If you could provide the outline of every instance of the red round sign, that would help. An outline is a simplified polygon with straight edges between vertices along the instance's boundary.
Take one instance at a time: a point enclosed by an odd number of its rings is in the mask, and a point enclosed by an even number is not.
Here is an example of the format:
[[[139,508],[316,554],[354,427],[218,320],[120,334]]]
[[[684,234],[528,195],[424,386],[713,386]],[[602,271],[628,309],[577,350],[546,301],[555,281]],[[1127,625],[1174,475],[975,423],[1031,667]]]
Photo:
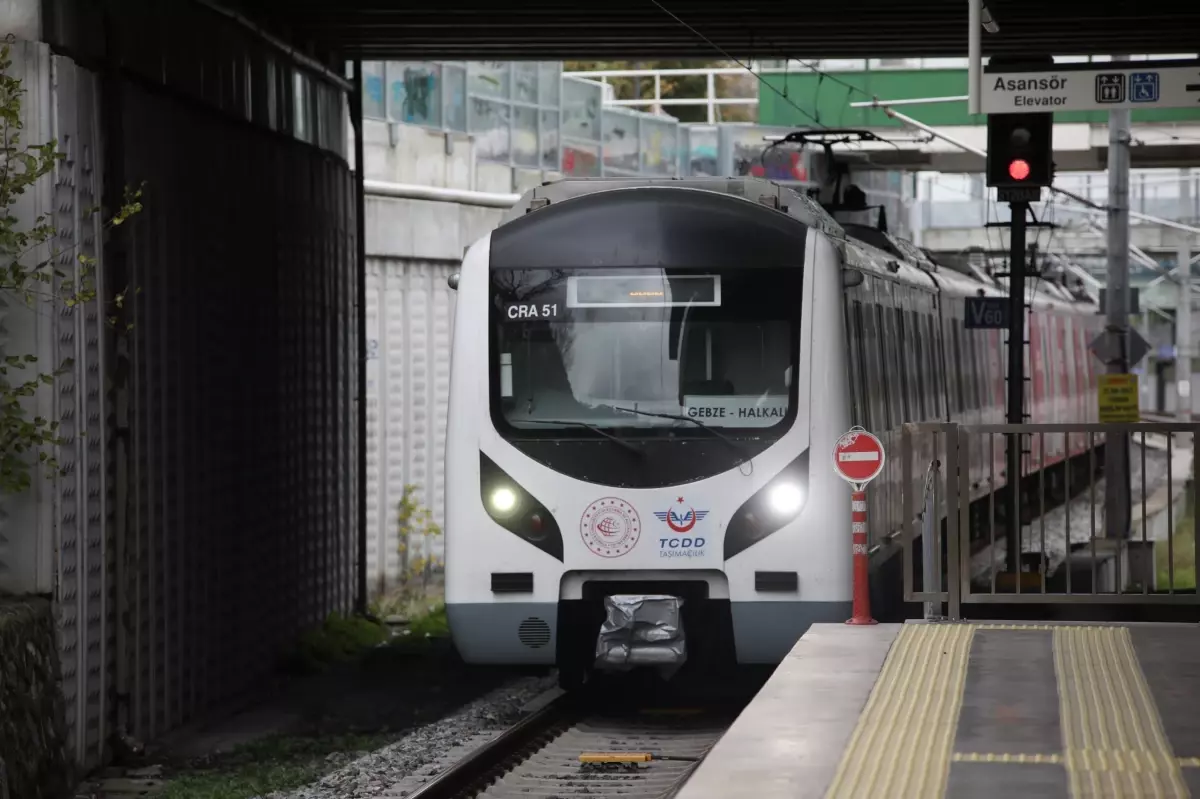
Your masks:
[[[885,453],[881,442],[876,436],[857,426],[839,438],[833,454],[835,472],[843,479],[854,484],[865,484],[877,477],[882,470],[885,462]]]

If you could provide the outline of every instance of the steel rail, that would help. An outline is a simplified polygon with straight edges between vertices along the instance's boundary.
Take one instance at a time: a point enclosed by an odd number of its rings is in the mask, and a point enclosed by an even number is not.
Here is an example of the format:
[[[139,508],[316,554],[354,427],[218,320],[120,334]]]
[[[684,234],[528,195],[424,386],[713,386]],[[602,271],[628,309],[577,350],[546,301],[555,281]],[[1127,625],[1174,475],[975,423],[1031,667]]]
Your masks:
[[[429,782],[408,794],[407,799],[456,799],[483,787],[484,783],[509,761],[527,754],[527,750],[542,743],[544,738],[557,733],[560,727],[577,717],[582,711],[581,701],[574,694],[563,694],[521,720],[437,775]]]

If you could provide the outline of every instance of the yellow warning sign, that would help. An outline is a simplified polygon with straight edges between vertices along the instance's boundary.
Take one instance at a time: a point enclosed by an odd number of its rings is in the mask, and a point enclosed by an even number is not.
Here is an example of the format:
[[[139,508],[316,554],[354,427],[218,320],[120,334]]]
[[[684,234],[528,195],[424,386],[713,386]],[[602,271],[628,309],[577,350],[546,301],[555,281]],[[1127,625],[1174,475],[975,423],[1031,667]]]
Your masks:
[[[1140,421],[1138,381],[1138,376],[1134,374],[1101,374],[1099,378],[1099,422],[1104,423],[1135,423]]]

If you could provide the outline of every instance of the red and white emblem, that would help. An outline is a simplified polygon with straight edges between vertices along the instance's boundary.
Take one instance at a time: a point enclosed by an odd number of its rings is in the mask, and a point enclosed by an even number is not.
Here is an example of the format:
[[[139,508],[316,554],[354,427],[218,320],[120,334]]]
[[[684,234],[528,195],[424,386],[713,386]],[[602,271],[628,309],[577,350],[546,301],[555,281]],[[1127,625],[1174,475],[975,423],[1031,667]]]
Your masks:
[[[840,477],[853,485],[863,486],[877,477],[883,469],[885,458],[883,446],[878,438],[860,427],[855,427],[841,437],[836,444],[833,458],[835,470]]]
[[[641,520],[635,509],[628,503],[618,498],[606,497],[594,502],[584,511],[580,524],[581,537],[590,551],[602,557],[613,558],[627,554],[639,541],[641,530]]]

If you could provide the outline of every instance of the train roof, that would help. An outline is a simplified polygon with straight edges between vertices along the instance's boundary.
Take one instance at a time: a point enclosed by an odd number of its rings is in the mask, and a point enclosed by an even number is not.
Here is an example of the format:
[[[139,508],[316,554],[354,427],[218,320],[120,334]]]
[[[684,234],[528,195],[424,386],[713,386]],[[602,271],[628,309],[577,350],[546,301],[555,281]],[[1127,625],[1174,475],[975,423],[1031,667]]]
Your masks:
[[[681,178],[568,178],[547,183],[525,192],[517,203],[504,214],[502,226],[548,205],[599,192],[643,187],[672,188],[713,192],[728,195],[769,207],[829,236],[841,251],[847,266],[898,281],[959,296],[1007,296],[1007,279],[993,275],[970,260],[940,259],[909,241],[867,225],[839,221],[817,202],[787,186],[763,178],[751,177],[685,177]],[[1096,313],[1098,308],[1082,288],[1072,292],[1063,273],[1032,277],[1032,301],[1035,308],[1076,313]]]

